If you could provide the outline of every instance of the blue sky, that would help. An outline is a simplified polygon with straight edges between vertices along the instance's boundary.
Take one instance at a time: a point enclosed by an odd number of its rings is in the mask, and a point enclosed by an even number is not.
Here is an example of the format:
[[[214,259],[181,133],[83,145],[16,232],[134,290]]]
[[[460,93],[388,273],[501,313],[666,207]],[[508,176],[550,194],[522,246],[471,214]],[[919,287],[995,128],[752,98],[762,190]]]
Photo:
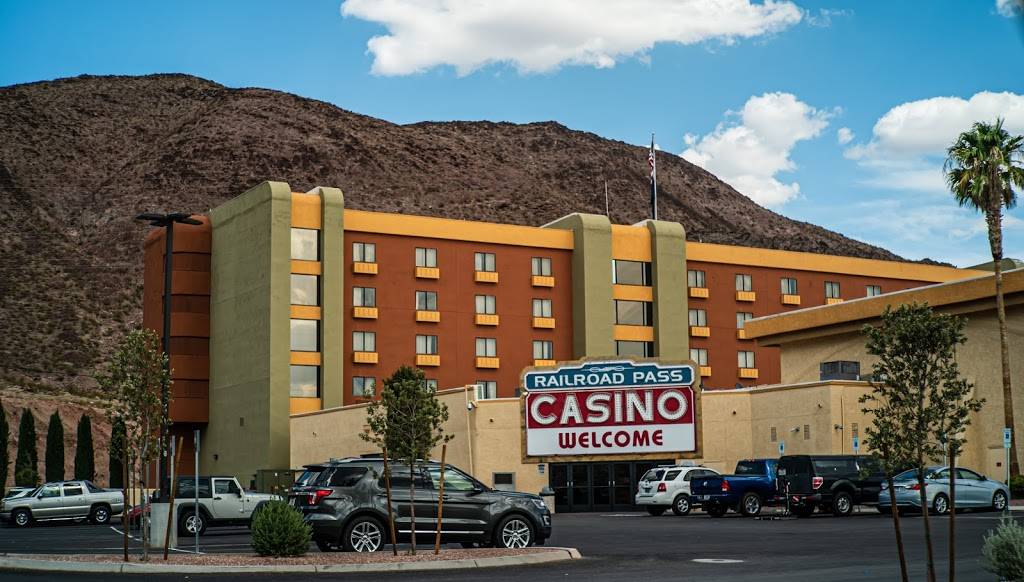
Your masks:
[[[552,120],[614,139],[643,145],[654,130],[664,155],[683,155],[725,179],[746,195],[789,217],[822,225],[915,259],[929,257],[964,265],[988,260],[987,240],[980,216],[957,208],[941,184],[942,148],[973,120],[1005,115],[1009,129],[1024,134],[1024,28],[1011,0],[912,1],[796,0],[635,0],[631,3],[594,0],[520,0],[516,2],[452,0],[305,0],[301,2],[19,2],[0,0],[0,85],[87,74],[190,73],[233,87],[268,87],[328,101],[346,109],[400,123],[428,120],[483,119],[522,122]],[[1024,258],[1024,211],[1015,210],[1006,221],[1006,255]]]

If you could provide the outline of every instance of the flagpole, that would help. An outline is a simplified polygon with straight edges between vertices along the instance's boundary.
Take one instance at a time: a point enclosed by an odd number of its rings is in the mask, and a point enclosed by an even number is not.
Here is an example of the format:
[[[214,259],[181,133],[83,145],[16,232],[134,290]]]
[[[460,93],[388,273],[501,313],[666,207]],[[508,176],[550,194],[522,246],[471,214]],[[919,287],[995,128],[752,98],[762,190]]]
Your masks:
[[[608,189],[607,180],[605,180],[604,183],[605,204],[606,210],[606,217],[610,217],[609,210],[609,206]]]
[[[652,216],[654,220],[658,220],[657,189],[656,153],[655,146],[655,135],[652,131],[650,156],[651,160],[651,194]]]

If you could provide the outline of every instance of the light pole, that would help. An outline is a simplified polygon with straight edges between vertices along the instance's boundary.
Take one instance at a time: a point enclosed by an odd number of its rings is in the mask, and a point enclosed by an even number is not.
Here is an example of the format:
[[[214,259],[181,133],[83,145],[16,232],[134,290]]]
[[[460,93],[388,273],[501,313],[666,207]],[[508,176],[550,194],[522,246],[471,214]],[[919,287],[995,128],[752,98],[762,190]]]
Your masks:
[[[162,350],[168,356],[167,365],[169,367],[170,346],[171,285],[173,260],[173,241],[174,223],[193,225],[201,225],[200,221],[193,219],[190,214],[177,212],[165,214],[151,213],[143,213],[136,216],[135,220],[146,221],[152,226],[165,229],[165,250],[164,273],[162,343]],[[162,422],[160,428],[159,440],[161,448],[157,464],[157,487],[163,492],[163,479],[165,470],[164,447],[167,430],[166,422]],[[161,399],[163,410],[168,411],[168,390],[166,385],[162,388]]]

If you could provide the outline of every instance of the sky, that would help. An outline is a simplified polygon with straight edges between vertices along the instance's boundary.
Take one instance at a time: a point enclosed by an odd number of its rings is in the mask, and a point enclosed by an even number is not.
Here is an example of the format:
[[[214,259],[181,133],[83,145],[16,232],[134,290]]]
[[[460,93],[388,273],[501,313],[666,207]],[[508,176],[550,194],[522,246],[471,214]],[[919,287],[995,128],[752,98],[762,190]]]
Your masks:
[[[369,0],[106,2],[0,0],[0,86],[86,74],[189,73],[233,87],[265,87],[323,100],[352,111],[400,123],[430,120],[554,121],[611,139],[642,145],[655,133],[660,156],[677,155],[706,168],[757,202],[791,218],[815,223],[912,259],[931,258],[965,266],[991,260],[982,216],[957,206],[943,180],[944,149],[973,122],[1004,117],[1009,131],[1024,135],[1024,15],[1016,0],[630,0]],[[1024,259],[1024,209],[1009,211],[1004,227],[1006,256]]]

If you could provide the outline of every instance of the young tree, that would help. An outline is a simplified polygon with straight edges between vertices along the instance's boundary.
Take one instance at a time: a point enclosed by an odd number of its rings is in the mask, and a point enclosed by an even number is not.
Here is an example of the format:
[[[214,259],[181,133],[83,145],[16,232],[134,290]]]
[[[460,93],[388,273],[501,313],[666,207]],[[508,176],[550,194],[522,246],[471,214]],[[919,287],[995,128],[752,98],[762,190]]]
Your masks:
[[[94,451],[90,417],[83,414],[77,426],[76,451],[75,453],[74,476],[75,480],[95,480]]]
[[[51,416],[49,420],[45,453],[45,476],[47,482],[59,481],[63,481],[65,473],[64,468],[65,457],[64,434],[63,426],[58,412],[56,410]]]
[[[17,486],[32,487],[37,486],[39,481],[38,468],[38,457],[34,416],[27,407],[23,412],[19,427],[19,433],[18,448],[15,463],[15,482]]]
[[[1021,474],[1016,444],[1017,434],[1014,418],[1007,325],[1002,285],[1002,262],[1003,258],[1002,227],[1003,210],[1014,208],[1017,198],[1014,188],[1024,190],[1024,136],[1011,136],[1003,127],[1003,120],[998,118],[994,124],[978,122],[968,131],[962,133],[948,150],[944,168],[947,180],[957,202],[962,206],[981,211],[985,217],[993,262],[1002,372],[1004,426],[1013,429],[1011,446],[1010,471],[1011,477]]]
[[[109,363],[107,372],[97,377],[100,385],[109,395],[109,406],[108,411],[112,424],[120,421],[124,427],[123,447],[131,453],[129,467],[135,474],[137,485],[144,490],[154,485],[147,482],[151,463],[163,452],[158,430],[167,422],[169,406],[163,403],[161,395],[171,384],[168,356],[160,349],[160,339],[154,331],[145,329],[131,331],[125,338]],[[143,560],[148,560],[148,528],[143,528]]]
[[[6,416],[6,412],[1,402],[0,404],[0,499],[6,494],[6,481],[10,465],[10,461],[8,449],[9,441],[9,425]]]
[[[110,488],[124,488],[125,486],[123,475],[124,468],[123,459],[124,447],[123,443],[124,439],[124,424],[120,419],[116,419],[112,425],[110,444],[108,448],[108,464],[109,478],[108,480]]]
[[[367,413],[369,432],[361,435],[364,440],[385,448],[392,457],[408,466],[410,474],[414,473],[416,461],[428,458],[432,449],[442,442],[447,442],[453,437],[444,434],[443,425],[449,418],[447,406],[437,400],[433,391],[428,388],[423,371],[402,365],[390,378],[386,379],[379,400],[370,404]],[[410,502],[410,531],[415,532],[415,504]],[[409,486],[410,499],[415,499],[415,479],[410,479]],[[415,536],[414,532],[411,536],[411,554],[416,552]]]

